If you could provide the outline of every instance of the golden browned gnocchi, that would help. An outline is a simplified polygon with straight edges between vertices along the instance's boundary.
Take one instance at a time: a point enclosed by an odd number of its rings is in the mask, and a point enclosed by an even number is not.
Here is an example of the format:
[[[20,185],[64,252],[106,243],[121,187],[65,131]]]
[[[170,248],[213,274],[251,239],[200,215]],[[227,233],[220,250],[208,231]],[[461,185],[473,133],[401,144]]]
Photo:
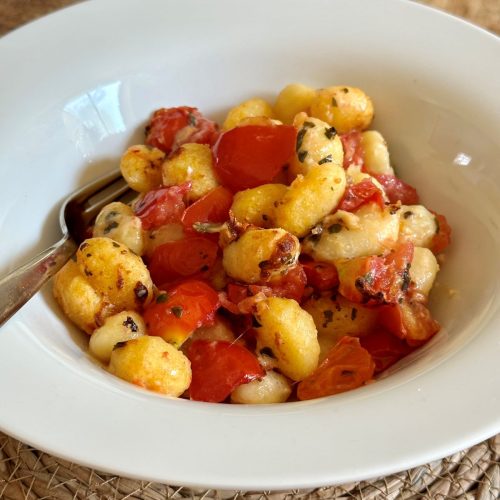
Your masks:
[[[162,166],[162,177],[164,186],[173,186],[182,184],[186,182],[191,182],[191,187],[186,197],[191,201],[195,201],[219,185],[213,170],[212,159],[212,154],[210,148],[204,144],[188,143],[183,145],[174,153],[166,159]]]
[[[165,157],[165,153],[159,149],[142,145],[130,146],[121,158],[120,167],[123,176],[131,188],[138,192],[146,192],[156,188],[161,185],[162,179],[162,164]]]
[[[223,265],[226,272],[231,278],[248,283],[257,283],[270,280],[296,265],[300,250],[300,244],[297,238],[283,229],[255,229],[248,230],[235,241],[229,244],[223,251]]]
[[[53,294],[65,315],[89,336],[89,351],[109,372],[133,384],[161,394],[209,402],[244,404],[274,404],[337,394],[373,382],[379,374],[440,331],[427,306],[439,268],[438,259],[449,244],[451,230],[445,218],[420,204],[417,191],[394,175],[387,143],[379,131],[369,129],[374,113],[372,100],[363,90],[350,86],[331,86],[317,89],[296,83],[283,87],[272,106],[262,98],[251,98],[231,108],[221,127],[192,107],[161,108],[154,112],[146,128],[145,144],[130,147],[119,161],[123,176],[139,197],[129,204],[114,202],[104,207],[90,230],[93,237],[82,242],[73,259],[55,276]]]
[[[310,112],[312,116],[320,119],[334,127],[338,133],[346,133],[352,130],[363,130],[368,128],[373,119],[374,111],[373,105],[369,96],[362,90],[356,87],[344,86],[334,86],[320,89],[317,93],[310,106]]]
[[[160,338],[147,335],[116,344],[112,350],[109,368],[110,372],[123,379],[146,389],[163,394],[176,397],[181,396],[191,383],[191,369],[189,360],[184,354]]]

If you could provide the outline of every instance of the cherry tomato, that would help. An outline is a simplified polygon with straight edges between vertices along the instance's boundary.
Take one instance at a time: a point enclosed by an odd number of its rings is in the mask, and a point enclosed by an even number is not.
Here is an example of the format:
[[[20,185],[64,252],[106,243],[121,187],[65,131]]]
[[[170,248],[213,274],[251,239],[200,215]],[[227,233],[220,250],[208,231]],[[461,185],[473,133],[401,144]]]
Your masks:
[[[197,340],[192,343],[188,350],[188,357],[191,361],[192,375],[192,380],[189,390],[191,400],[211,402],[223,402],[237,386],[251,381],[258,378],[262,378],[265,374],[255,355],[243,346],[223,341],[211,341]]]
[[[307,278],[307,285],[311,286],[318,291],[326,291],[338,286],[339,282],[338,272],[335,266],[331,264],[320,262],[311,261],[301,262]]]
[[[190,190],[191,183],[185,183],[179,186],[163,187],[147,192],[137,203],[134,210],[136,215],[141,219],[143,229],[147,230],[154,229],[166,224],[180,221],[185,208],[183,197]]]
[[[338,262],[337,267],[339,275],[339,292],[345,297],[353,302],[374,304],[397,303],[406,295],[410,285],[409,269],[413,256],[414,245],[410,241],[401,244],[394,250],[384,257],[375,256],[359,257]]]
[[[374,373],[375,364],[369,352],[361,346],[359,338],[343,336],[329,352],[326,358],[312,374],[298,384],[297,393],[298,399],[305,400],[328,396],[351,390],[359,387],[371,379]]]
[[[185,210],[182,216],[182,222],[187,232],[194,232],[193,224],[197,222],[205,222],[222,223],[229,219],[229,210],[232,204],[233,196],[229,190],[221,186],[219,186],[208,193],[196,201]]]
[[[271,181],[289,160],[294,153],[296,137],[296,130],[293,126],[281,125],[266,126],[258,125],[249,125],[234,128],[221,134],[213,149],[215,170],[221,182],[234,192],[245,189],[252,188]]]
[[[411,352],[412,350],[405,341],[382,329],[380,330],[360,337],[361,346],[369,352],[373,359],[375,364],[375,373],[379,373],[383,371]]]
[[[451,242],[451,228],[447,221],[446,217],[443,215],[437,214],[433,211],[438,227],[437,231],[432,240],[430,249],[436,254],[443,252],[447,248]]]
[[[271,289],[274,296],[282,297],[292,299],[300,302],[304,293],[307,280],[307,276],[303,267],[300,263],[290,269],[282,276],[265,284]]]
[[[360,182],[355,184],[349,185],[346,189],[337,209],[353,212],[354,211],[364,204],[374,202],[382,208],[385,206],[383,194],[377,186],[369,179],[364,179]]]
[[[357,131],[352,131],[345,134],[342,134],[339,136],[342,142],[344,151],[344,161],[343,165],[345,169],[346,169],[352,165],[363,167],[364,163],[364,151],[361,145],[361,132]]]
[[[199,112],[197,108],[182,106],[183,107],[166,108],[162,108],[155,111],[148,126],[146,128],[146,144],[156,147],[167,153],[167,154],[179,148],[183,143],[196,143],[212,145],[216,140],[218,136],[218,126],[213,122],[207,119]]]
[[[385,192],[391,203],[396,203],[399,201],[405,205],[419,204],[419,196],[416,189],[395,176],[387,174],[373,175],[383,187]]]
[[[425,305],[418,301],[412,300],[397,304],[384,306],[380,307],[379,323],[392,334],[403,339],[411,346],[418,346],[424,343],[440,330],[440,326],[438,322],[434,320]]]
[[[153,281],[157,286],[159,286],[178,279],[195,276],[206,276],[215,264],[218,252],[218,244],[206,238],[199,236],[190,236],[181,240],[166,243],[155,248],[151,256],[148,267]]]
[[[189,280],[168,289],[157,296],[156,301],[150,304],[143,313],[149,335],[159,336],[178,347],[196,329],[204,326],[213,324],[215,312],[219,306],[219,301],[217,292],[204,282],[195,280]]]

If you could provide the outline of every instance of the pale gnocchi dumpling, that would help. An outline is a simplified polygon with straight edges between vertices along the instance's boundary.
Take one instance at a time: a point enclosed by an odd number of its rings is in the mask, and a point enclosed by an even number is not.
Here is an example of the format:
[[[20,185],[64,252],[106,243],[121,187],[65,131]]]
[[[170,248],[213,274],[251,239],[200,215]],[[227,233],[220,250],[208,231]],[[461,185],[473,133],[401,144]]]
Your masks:
[[[238,386],[231,394],[231,402],[242,404],[266,404],[283,403],[288,399],[292,391],[291,383],[285,376],[272,370],[266,372],[266,375],[261,379],[257,379],[248,383]]]
[[[366,204],[353,213],[340,210],[329,216],[324,218],[317,232],[306,239],[303,245],[303,251],[316,260],[335,264],[335,260],[382,254],[394,247],[398,240],[400,219],[398,215],[399,211],[390,206],[381,208],[373,204]]]
[[[398,213],[400,221],[400,235],[403,240],[410,241],[416,246],[420,247],[431,248],[433,238],[437,233],[439,228],[435,217],[428,209],[421,205],[412,205],[408,206],[402,205]]]
[[[123,176],[129,186],[134,190],[141,193],[149,191],[160,186],[162,182],[162,164],[165,157],[165,153],[159,149],[153,147],[142,145],[130,146],[121,158],[120,167]]]
[[[108,363],[111,357],[111,354],[116,344],[140,337],[146,334],[146,327],[143,318],[136,311],[124,311],[115,315],[106,318],[103,325],[96,329],[92,334],[89,344],[89,350],[94,356],[104,363]]]
[[[106,237],[123,244],[138,255],[144,254],[144,233],[140,218],[135,215],[133,210],[130,206],[120,202],[114,202],[105,206],[101,211],[97,217],[94,225],[93,232],[93,237]]]
[[[268,102],[260,98],[253,98],[243,102],[230,110],[227,115],[222,127],[224,132],[237,126],[242,122],[249,118],[258,117],[262,117],[273,118],[274,115],[272,107]]]
[[[432,251],[427,248],[415,247],[410,269],[409,271],[412,282],[414,285],[416,290],[427,297],[429,294],[434,284],[439,268],[438,262]]]
[[[312,101],[317,93],[314,88],[298,83],[288,85],[282,89],[278,96],[274,106],[274,115],[285,124],[292,124],[295,116],[299,113],[308,111]]]
[[[375,130],[369,130],[362,132],[361,143],[364,153],[364,165],[367,172],[373,175],[394,175],[394,171],[390,163],[389,151],[385,140],[381,133]]]

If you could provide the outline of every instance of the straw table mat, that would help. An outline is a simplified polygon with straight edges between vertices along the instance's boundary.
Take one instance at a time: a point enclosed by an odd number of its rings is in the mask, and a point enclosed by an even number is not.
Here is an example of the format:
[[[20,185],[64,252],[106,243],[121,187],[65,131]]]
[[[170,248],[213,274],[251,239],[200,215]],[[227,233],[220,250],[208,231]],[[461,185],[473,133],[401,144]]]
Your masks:
[[[409,470],[374,480],[304,491],[274,492],[227,492],[211,490],[203,491],[168,485],[138,481],[106,474],[74,464],[39,451],[0,432],[0,498],[5,500],[78,499],[92,500],[137,499],[153,500],[190,498],[195,499],[213,499],[286,500],[345,499],[388,500],[399,499],[469,499],[492,500],[500,498],[500,434],[492,438],[446,458]],[[500,34],[500,0],[423,0],[422,2],[465,18],[493,32]],[[0,0],[0,36],[25,23],[62,7],[75,3],[75,0]]]

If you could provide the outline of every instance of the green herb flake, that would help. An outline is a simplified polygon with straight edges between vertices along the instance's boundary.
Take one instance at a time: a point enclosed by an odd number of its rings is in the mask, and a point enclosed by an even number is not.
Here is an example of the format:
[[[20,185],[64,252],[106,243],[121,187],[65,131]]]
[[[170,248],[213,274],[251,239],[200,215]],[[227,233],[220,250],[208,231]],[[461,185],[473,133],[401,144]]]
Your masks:
[[[188,124],[192,126],[195,126],[196,124],[196,119],[195,115],[191,112],[189,112],[188,115]]]
[[[348,93],[349,91],[350,90],[346,87],[345,87],[341,90],[345,93]]]
[[[336,97],[332,97],[331,103],[333,107],[338,107],[338,104],[335,98]]]
[[[407,212],[406,210],[403,214],[404,219],[407,219],[413,215],[413,212],[408,210]]]
[[[305,121],[303,124],[303,128],[314,128],[315,126],[315,124],[311,122]]]
[[[338,223],[335,223],[328,228],[328,232],[331,234],[339,233],[342,229],[343,228],[342,224]]]
[[[162,293],[158,295],[156,299],[156,303],[165,303],[168,299],[169,298],[167,293]]]
[[[296,152],[300,152],[299,151],[302,145],[304,137],[307,131],[307,129],[306,127],[302,127],[297,134],[296,143]]]
[[[324,310],[323,313],[324,321],[322,325],[323,328],[326,328],[330,322],[331,323],[333,320],[333,311],[331,310]]]
[[[298,154],[298,158],[301,163],[303,163],[308,154],[308,152],[306,151],[300,151]]]
[[[116,221],[112,221],[103,229],[104,234],[107,234],[114,229],[116,229],[119,225],[120,224]]]
[[[333,127],[325,128],[325,136],[330,140],[335,137],[337,133],[335,128],[332,126]]]
[[[181,318],[183,314],[183,308],[180,306],[175,306],[171,308],[171,310],[172,314],[177,318]]]
[[[333,161],[332,156],[330,153],[329,155],[328,155],[320,160],[318,163],[320,165],[325,163],[329,163]]]

